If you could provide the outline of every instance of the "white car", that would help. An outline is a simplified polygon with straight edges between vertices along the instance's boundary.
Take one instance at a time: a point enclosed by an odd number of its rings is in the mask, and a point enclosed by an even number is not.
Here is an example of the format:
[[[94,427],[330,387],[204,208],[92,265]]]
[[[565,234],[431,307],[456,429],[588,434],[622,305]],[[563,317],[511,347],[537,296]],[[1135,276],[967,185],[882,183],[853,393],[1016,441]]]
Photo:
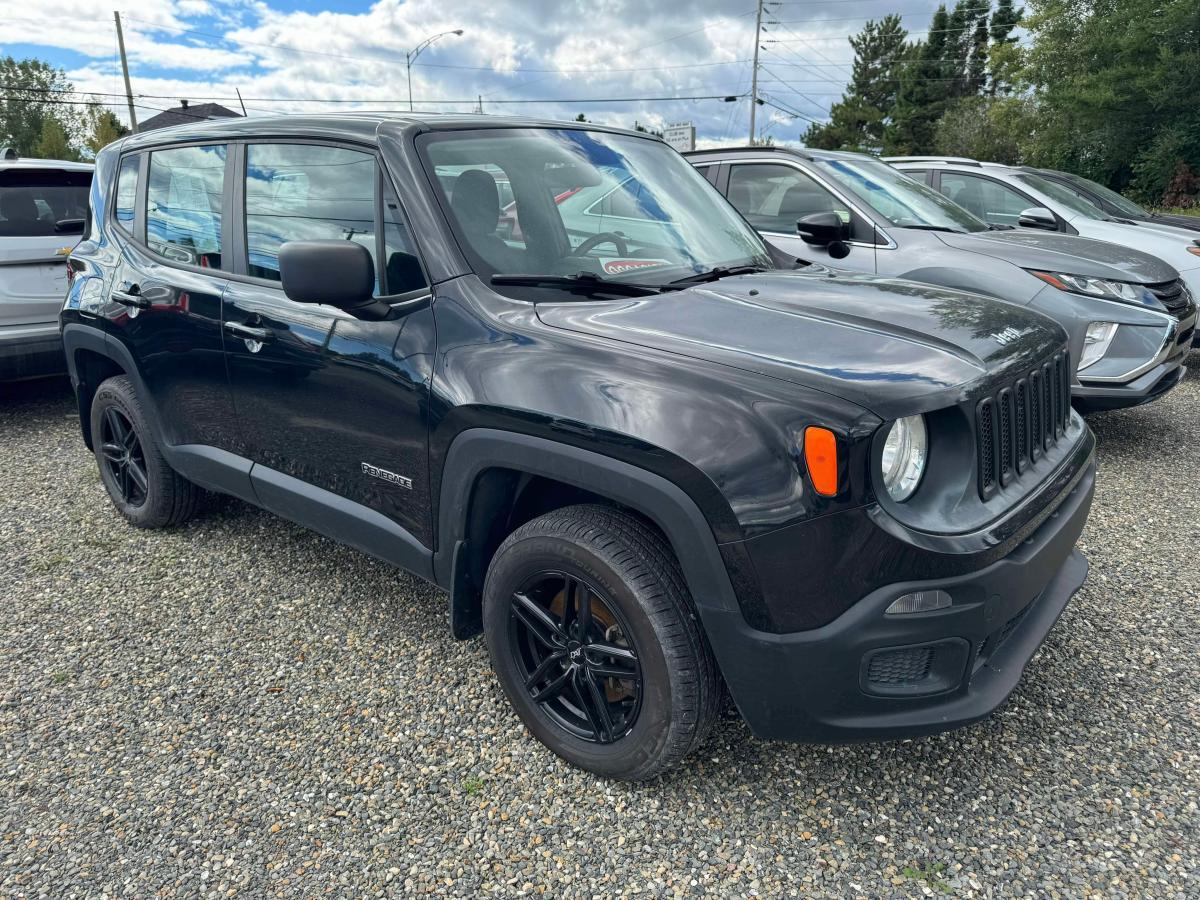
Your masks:
[[[0,151],[0,382],[66,372],[57,317],[67,291],[67,256],[84,231],[88,214],[88,201],[93,168],[91,164],[52,160],[18,158],[11,150]]]
[[[1200,303],[1200,240],[1196,232],[1153,221],[1135,221],[1115,218],[1070,189],[1030,167],[1009,166],[952,157],[890,157],[884,161],[933,187],[990,224],[1027,227],[1080,235],[1146,252],[1161,259],[1176,269],[1192,295]]]

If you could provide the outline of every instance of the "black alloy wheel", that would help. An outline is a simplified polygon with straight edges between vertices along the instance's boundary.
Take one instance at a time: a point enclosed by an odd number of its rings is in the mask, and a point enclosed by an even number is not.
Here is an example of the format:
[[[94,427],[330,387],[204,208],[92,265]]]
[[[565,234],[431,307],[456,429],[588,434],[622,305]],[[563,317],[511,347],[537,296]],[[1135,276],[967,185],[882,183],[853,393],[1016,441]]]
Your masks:
[[[145,454],[133,424],[123,411],[113,404],[104,409],[100,439],[102,457],[122,501],[132,507],[142,506],[147,499],[148,481]]]
[[[511,595],[508,635],[514,660],[531,700],[542,707],[552,721],[575,738],[598,744],[611,744],[628,734],[635,724],[642,704],[642,675],[637,651],[619,609],[595,586],[574,575],[549,571],[536,574]]]

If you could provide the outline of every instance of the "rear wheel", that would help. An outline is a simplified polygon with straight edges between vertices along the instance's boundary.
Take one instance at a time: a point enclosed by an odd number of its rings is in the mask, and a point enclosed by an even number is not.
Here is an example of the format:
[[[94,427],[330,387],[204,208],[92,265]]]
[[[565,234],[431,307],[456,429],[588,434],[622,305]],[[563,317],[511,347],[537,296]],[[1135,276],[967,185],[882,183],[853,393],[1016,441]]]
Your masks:
[[[647,779],[679,763],[703,738],[717,713],[721,683],[675,559],[662,537],[634,517],[607,507],[588,505],[557,510],[525,524],[506,539],[493,558],[484,588],[484,627],[494,667],[509,700],[535,737],[565,760],[602,776],[630,780]]]
[[[132,384],[124,375],[105,380],[97,389],[91,408],[91,435],[101,479],[113,503],[124,518],[137,527],[154,528],[181,524],[193,516],[200,498],[201,490],[171,469],[157,444]]]

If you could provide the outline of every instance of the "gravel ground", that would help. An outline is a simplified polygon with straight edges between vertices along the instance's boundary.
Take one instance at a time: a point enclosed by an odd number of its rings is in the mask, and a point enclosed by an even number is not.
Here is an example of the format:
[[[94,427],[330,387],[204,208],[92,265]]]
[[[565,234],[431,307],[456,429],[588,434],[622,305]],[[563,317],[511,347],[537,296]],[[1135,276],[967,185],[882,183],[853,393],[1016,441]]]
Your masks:
[[[127,528],[111,509],[78,432],[69,392],[61,382],[26,385],[0,393],[0,456],[5,463],[0,523],[0,889],[12,896],[370,895],[381,893],[616,895],[824,893],[839,896],[1200,895],[1200,581],[1194,564],[1200,529],[1200,377],[1191,376],[1172,396],[1152,407],[1092,418],[1101,443],[1097,502],[1083,539],[1093,572],[1005,708],[983,724],[955,733],[901,743],[827,748],[761,743],[731,714],[684,770],[642,786],[611,785],[564,766],[526,735],[504,703],[481,641],[452,642],[443,596],[412,578],[250,507],[232,502],[177,531],[146,533]]]

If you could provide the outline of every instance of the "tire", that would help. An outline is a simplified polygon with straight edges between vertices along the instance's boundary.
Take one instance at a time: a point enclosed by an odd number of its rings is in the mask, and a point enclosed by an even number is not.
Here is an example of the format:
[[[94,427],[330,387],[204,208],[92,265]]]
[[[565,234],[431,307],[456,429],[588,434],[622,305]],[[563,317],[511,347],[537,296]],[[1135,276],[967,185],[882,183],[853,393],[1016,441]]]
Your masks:
[[[723,685],[676,559],[664,539],[644,523],[621,511],[598,505],[581,505],[550,512],[519,527],[500,545],[487,571],[483,602],[484,629],[493,667],[509,700],[531,733],[553,752],[574,765],[607,778],[632,781],[648,779],[677,765],[702,742],[719,711]],[[525,601],[531,601],[559,625],[557,632]],[[552,698],[538,702],[538,691]]]
[[[132,525],[142,528],[159,528],[181,525],[194,515],[201,498],[200,489],[179,475],[169,466],[149,425],[146,414],[129,379],[124,376],[115,376],[101,383],[92,401],[91,414],[91,436],[102,482],[119,513]],[[123,441],[120,427],[126,427]]]

